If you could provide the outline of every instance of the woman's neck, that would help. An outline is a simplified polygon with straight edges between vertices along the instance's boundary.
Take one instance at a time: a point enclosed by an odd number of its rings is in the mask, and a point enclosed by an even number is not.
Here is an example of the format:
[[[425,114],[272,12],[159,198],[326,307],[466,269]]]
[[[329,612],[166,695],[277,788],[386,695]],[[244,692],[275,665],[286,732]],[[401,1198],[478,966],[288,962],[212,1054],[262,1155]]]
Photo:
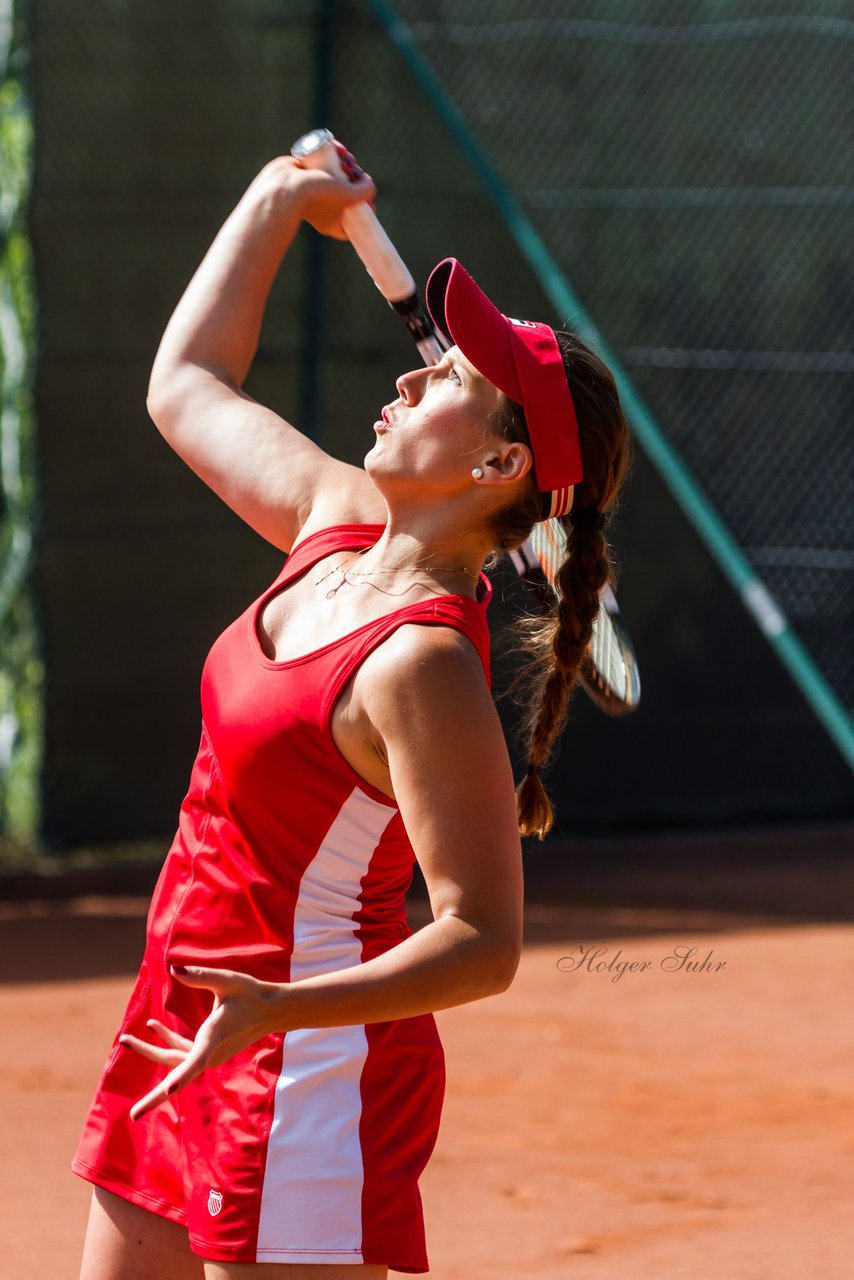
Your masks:
[[[427,510],[390,511],[386,527],[377,542],[364,556],[372,566],[389,569],[427,565],[432,569],[454,570],[471,575],[473,584],[493,547],[488,531],[461,527],[460,519],[437,510],[435,504]]]

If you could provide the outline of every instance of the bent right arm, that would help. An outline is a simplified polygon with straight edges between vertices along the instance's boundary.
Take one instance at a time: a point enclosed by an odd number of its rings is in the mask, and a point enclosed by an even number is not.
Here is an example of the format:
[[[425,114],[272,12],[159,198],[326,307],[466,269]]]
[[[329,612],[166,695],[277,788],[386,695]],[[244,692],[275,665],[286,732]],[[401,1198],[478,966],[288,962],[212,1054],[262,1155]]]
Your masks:
[[[366,177],[356,182],[301,167],[288,156],[270,162],[255,179],[218,234],[169,321],[152,369],[147,404],[151,417],[168,443],[216,494],[264,538],[288,552],[306,521],[384,521],[385,507],[365,472],[332,458],[284,419],[252,399],[242,388],[256,351],[266,302],[278,268],[304,218],[329,235],[340,235],[339,218],[346,205],[372,197],[374,186]]]

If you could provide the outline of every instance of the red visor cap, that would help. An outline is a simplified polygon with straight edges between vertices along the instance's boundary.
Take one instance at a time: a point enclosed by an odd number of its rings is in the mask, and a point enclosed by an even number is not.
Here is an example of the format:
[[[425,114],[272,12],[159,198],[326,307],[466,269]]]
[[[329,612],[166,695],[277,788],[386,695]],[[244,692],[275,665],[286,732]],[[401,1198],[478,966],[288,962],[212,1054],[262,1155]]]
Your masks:
[[[576,415],[558,342],[549,325],[512,319],[500,313],[458,261],[451,257],[438,264],[429,277],[425,297],[433,322],[481,374],[524,408],[540,491],[556,495],[550,515],[564,514],[572,500],[571,487],[583,479]]]

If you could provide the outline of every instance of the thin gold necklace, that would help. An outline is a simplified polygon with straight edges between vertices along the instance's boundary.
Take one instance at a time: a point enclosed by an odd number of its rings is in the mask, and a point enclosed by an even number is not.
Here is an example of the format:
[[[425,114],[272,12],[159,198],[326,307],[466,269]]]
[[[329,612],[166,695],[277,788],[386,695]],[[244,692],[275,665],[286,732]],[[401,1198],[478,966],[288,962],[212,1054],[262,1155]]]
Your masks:
[[[470,577],[475,580],[479,576],[467,567],[446,567],[425,565],[406,566],[368,571],[353,571],[348,568],[359,556],[365,554],[363,550],[357,552],[340,565],[336,565],[314,583],[319,586],[335,573],[339,573],[341,577],[340,581],[326,592],[325,599],[332,599],[346,582],[352,584],[353,578],[366,578],[397,573],[415,573],[424,572],[432,574],[447,573]]]

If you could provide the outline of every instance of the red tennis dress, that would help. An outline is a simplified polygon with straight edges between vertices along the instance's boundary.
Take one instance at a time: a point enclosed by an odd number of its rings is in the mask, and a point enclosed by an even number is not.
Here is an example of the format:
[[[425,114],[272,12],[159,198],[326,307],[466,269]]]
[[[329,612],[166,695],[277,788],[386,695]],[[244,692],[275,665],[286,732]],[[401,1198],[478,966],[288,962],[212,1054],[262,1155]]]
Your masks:
[[[120,1029],[150,1040],[145,1020],[154,1016],[190,1038],[211,1009],[212,996],[171,980],[169,963],[229,968],[280,983],[352,967],[390,949],[409,935],[403,898],[412,876],[414,852],[395,804],[355,773],[335,746],[329,723],[336,701],[364,658],[403,623],[452,626],[474,642],[489,680],[488,582],[484,577],[478,601],[452,594],[401,608],[303,657],[277,663],[264,655],[258,637],[257,618],[269,598],[327,555],[372,545],[383,531],[380,525],[346,525],[315,533],[295,548],[275,582],[215,641],[202,668],[202,738],[175,835],[151,904],[143,963]],[[162,1079],[163,1069],[114,1042],[72,1166],[79,1175],[142,1207],[187,1226],[192,1250],[204,1258],[224,1262],[375,1263],[408,1273],[428,1268],[418,1181],[436,1142],[444,1090],[444,1059],[434,1019],[430,1014],[382,1023],[291,1031],[266,1037],[194,1082],[134,1125],[128,1107]]]

